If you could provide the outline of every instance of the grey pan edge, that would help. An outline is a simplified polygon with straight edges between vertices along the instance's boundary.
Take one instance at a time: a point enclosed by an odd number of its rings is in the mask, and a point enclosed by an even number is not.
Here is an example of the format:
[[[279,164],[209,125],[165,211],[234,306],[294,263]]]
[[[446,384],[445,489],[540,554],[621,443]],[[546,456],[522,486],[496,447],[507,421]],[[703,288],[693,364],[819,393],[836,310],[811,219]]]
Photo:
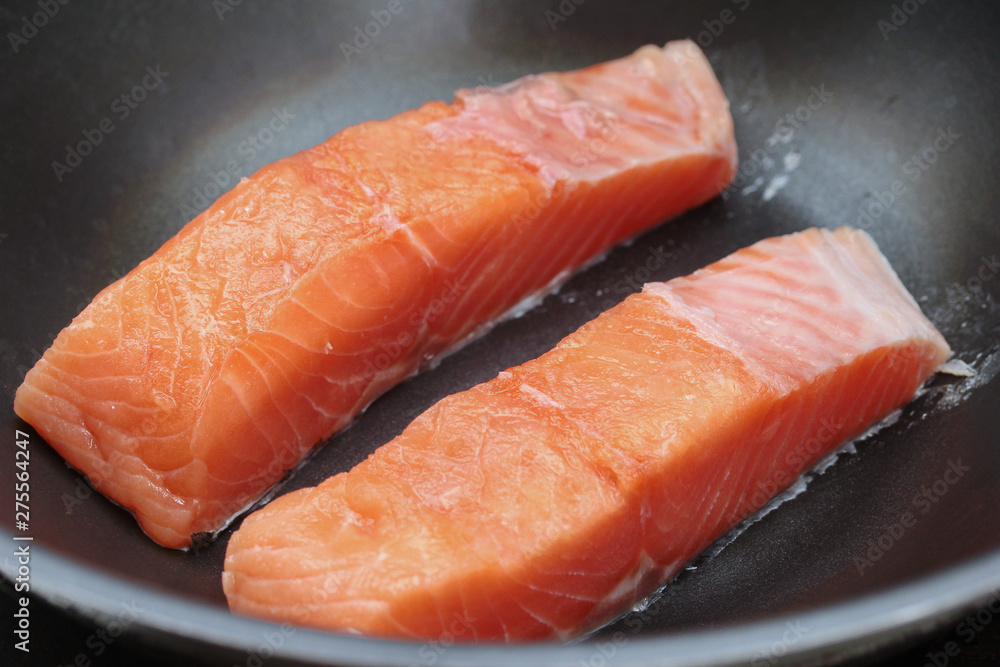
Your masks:
[[[687,667],[771,664],[829,665],[894,646],[938,628],[987,601],[1000,587],[1000,552],[993,552],[915,581],[846,601],[800,613],[777,616],[765,621],[645,638],[632,638],[615,645],[606,665]],[[129,631],[146,644],[163,646],[193,656],[242,661],[265,644],[265,635],[274,633],[278,625],[231,614],[225,610],[93,570],[40,545],[32,546],[32,592],[64,610],[100,625],[120,615],[123,601],[143,610]],[[417,665],[422,643],[373,639],[297,629],[290,641],[282,641],[267,661],[267,665]],[[609,642],[584,641],[575,643],[542,642],[512,645],[498,644],[456,644],[433,652],[435,665],[581,665],[611,653]],[[784,643],[779,661],[771,651],[792,626],[809,629],[793,642]],[[0,564],[0,574],[12,582],[16,574],[16,562],[6,557]],[[13,540],[12,533],[0,529],[0,541]]]

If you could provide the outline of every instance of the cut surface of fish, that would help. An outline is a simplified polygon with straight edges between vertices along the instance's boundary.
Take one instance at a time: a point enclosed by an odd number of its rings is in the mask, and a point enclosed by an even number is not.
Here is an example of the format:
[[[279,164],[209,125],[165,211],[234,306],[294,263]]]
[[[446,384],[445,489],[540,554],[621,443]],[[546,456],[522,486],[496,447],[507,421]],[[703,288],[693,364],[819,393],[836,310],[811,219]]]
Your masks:
[[[647,46],[622,59],[571,72],[530,76],[498,88],[459,91],[453,103],[433,102],[386,120],[349,127],[320,145],[266,166],[224,195],[130,273],[101,292],[58,336],[17,389],[14,409],[68,462],[86,475],[98,490],[133,513],[149,537],[167,547],[188,548],[194,535],[215,533],[291,471],[316,445],[343,428],[376,397],[610,247],[714,197],[732,181],[737,155],[728,103],[706,59],[691,42],[673,42],[662,48]]]
[[[453,622],[463,624],[462,640],[506,641],[570,637],[597,627],[636,603],[842,443],[905,404],[950,355],[949,346],[913,300],[868,235],[842,227],[834,231],[815,229],[761,241],[686,277],[651,284],[579,329],[541,357],[503,372],[494,379],[439,401],[361,464],[316,486],[287,494],[249,516],[229,541],[222,582],[232,610],[244,614],[342,632],[433,640],[454,635]]]

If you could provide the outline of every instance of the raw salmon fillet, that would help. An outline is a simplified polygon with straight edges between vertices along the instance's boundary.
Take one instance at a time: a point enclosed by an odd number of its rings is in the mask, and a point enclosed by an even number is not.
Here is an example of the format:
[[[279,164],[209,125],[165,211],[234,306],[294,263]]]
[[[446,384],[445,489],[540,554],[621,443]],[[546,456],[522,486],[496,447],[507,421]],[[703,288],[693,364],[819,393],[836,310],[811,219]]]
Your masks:
[[[628,57],[573,72],[530,76],[498,88],[459,91],[453,103],[432,102],[384,121],[367,122],[344,130],[321,145],[266,166],[217,201],[124,278],[105,289],[57,338],[18,388],[14,407],[70,464],[86,474],[97,489],[133,513],[150,538],[167,547],[187,548],[196,534],[217,532],[294,468],[317,443],[337,432],[379,395],[532,296],[543,292],[614,245],[720,193],[735,175],[736,149],[728,103],[706,59],[691,42],[674,42],[662,48],[647,45]]]
[[[500,373],[495,379],[441,400],[360,465],[319,485],[287,494],[247,517],[229,541],[222,586],[235,612],[321,628],[389,637],[460,640],[515,640],[571,636],[599,625],[641,599],[829,451],[908,401],[950,353],[947,343],[923,315],[867,234],[843,227],[835,231],[815,229],[759,242],[687,277],[650,285],[573,333],[542,357]]]

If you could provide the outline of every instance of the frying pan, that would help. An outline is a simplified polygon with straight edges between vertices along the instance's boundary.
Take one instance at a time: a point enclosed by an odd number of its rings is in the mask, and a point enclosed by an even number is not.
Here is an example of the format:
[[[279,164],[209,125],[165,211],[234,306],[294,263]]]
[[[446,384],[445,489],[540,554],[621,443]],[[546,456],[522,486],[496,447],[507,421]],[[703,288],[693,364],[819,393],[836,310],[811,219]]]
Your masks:
[[[835,661],[906,642],[988,600],[1000,586],[1000,417],[998,271],[1000,202],[996,71],[1000,63],[1000,8],[989,2],[822,3],[735,1],[619,3],[598,0],[400,5],[398,13],[383,14],[389,3],[217,1],[213,3],[15,3],[3,9],[0,147],[0,269],[3,279],[0,345],[5,430],[0,463],[2,571],[9,580],[17,575],[11,534],[31,535],[31,593],[107,627],[130,605],[139,610],[124,630],[134,641],[235,664],[381,664],[720,664]],[[381,398],[349,429],[332,440],[283,489],[292,491],[354,466],[436,400],[544,352],[569,332],[627,295],[653,247],[669,251],[650,280],[680,276],[763,238],[812,226],[855,225],[870,232],[922,307],[977,375],[972,378],[939,376],[901,415],[809,481],[807,488],[695,562],[648,604],[579,642],[473,646],[380,641],[277,626],[228,614],[219,581],[229,531],[195,554],[164,550],[145,538],[129,515],[94,492],[10,408],[15,387],[57,332],[101,289],[144,259],[238,178],[364,119],[383,118],[431,99],[449,99],[456,88],[501,83],[531,72],[577,68],[681,37],[693,37],[709,55],[732,105],[743,167],[726,195],[648,233],[574,278],[556,295]],[[18,429],[30,440],[30,529],[18,532],[13,520],[14,440]]]

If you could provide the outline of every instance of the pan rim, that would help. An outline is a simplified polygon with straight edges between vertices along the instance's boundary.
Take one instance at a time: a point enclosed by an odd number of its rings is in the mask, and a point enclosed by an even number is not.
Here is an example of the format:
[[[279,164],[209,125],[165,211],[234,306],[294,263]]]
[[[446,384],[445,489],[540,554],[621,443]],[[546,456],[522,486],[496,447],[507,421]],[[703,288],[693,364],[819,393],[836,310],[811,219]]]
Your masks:
[[[815,660],[833,661],[901,643],[909,636],[916,638],[948,623],[964,611],[980,605],[1000,590],[1000,550],[993,550],[896,586],[796,613],[784,613],[768,619],[701,630],[670,631],[657,636],[629,637],[613,644],[615,664],[688,666],[752,664],[776,655],[769,652],[777,643],[783,646],[781,662]],[[265,635],[288,626],[237,615],[203,601],[195,600],[104,572],[39,544],[32,546],[31,591],[61,609],[99,624],[119,616],[123,603],[130,602],[143,611],[128,629],[133,636],[144,635],[146,640],[169,639],[185,641],[187,651],[207,649],[253,654],[270,645],[273,658],[310,665],[412,665],[426,643],[346,635],[295,627],[296,640],[268,644]],[[518,644],[473,643],[437,647],[434,665],[506,665],[515,659],[519,665],[584,665],[610,643],[588,639],[574,643],[543,642]],[[11,559],[0,561],[0,575],[13,582],[17,569]],[[793,643],[781,639],[792,626],[805,629]],[[0,526],[0,539],[13,540],[14,534]]]

